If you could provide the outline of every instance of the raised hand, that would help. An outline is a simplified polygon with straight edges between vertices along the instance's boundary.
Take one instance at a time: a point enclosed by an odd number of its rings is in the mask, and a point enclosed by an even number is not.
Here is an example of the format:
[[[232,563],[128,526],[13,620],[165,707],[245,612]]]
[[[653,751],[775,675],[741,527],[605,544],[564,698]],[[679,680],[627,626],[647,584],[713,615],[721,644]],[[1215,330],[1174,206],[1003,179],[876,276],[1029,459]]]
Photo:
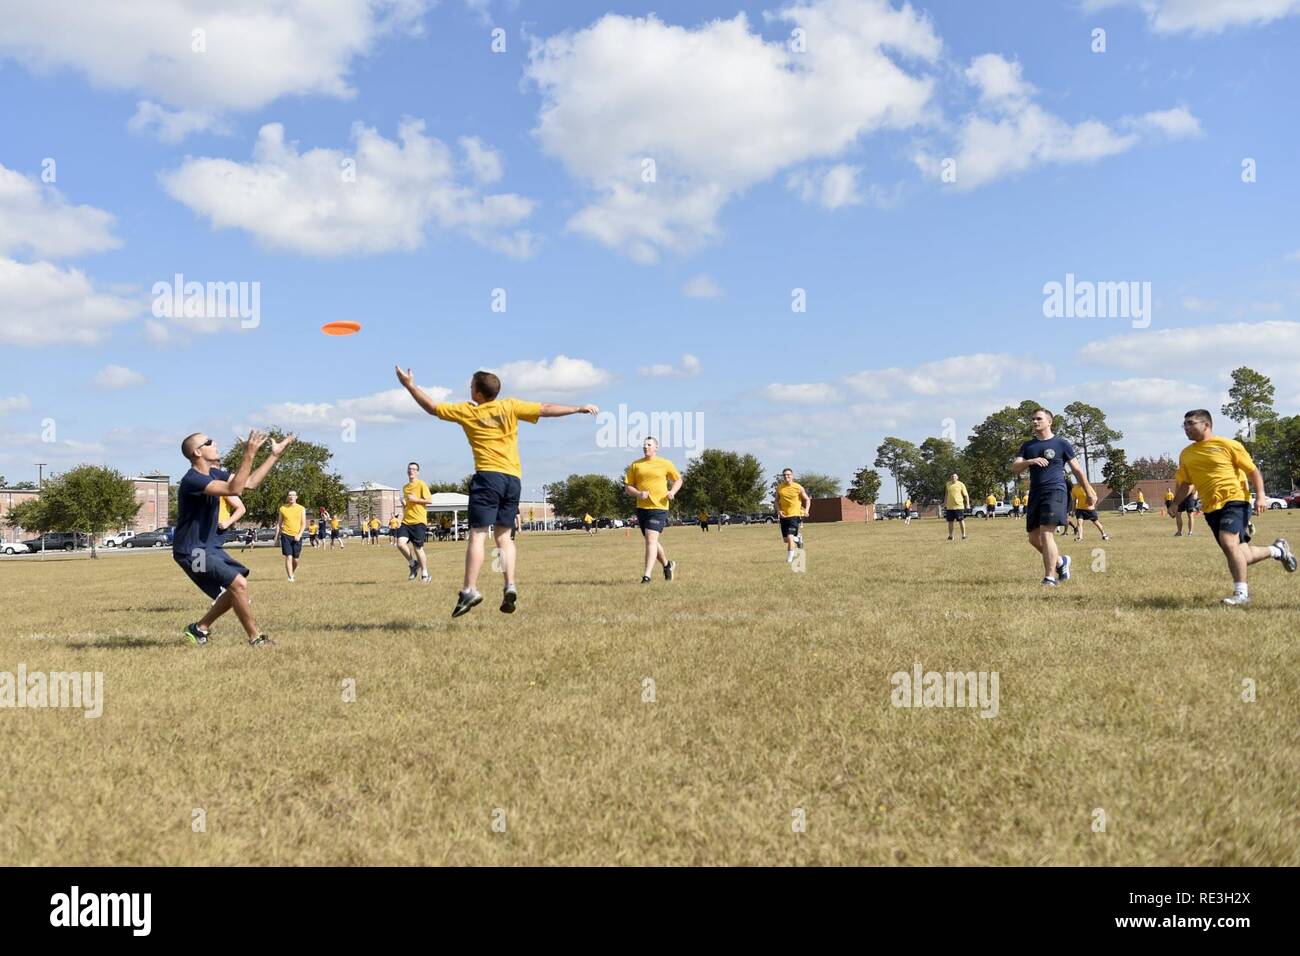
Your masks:
[[[593,415],[597,415],[599,412],[599,407],[591,403],[586,405],[580,406],[579,413],[583,413]]]
[[[250,457],[256,453],[256,451],[262,447],[268,437],[266,432],[255,428],[251,430],[245,445],[244,453],[246,457]]]
[[[281,455],[286,448],[296,440],[296,435],[291,433],[278,442],[272,442],[271,449],[271,453],[277,457]]]
[[[413,375],[411,369],[407,368],[404,372],[400,365],[395,366],[398,382],[404,387],[410,387],[413,381]]]

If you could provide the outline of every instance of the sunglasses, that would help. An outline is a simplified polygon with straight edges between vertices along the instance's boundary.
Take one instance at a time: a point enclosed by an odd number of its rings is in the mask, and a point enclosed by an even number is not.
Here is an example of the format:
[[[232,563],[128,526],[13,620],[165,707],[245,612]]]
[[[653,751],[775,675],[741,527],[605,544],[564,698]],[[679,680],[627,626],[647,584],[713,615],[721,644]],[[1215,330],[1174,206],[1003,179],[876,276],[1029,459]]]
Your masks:
[[[197,447],[201,448],[206,447],[214,444],[214,440],[210,438],[208,440],[202,443]]]

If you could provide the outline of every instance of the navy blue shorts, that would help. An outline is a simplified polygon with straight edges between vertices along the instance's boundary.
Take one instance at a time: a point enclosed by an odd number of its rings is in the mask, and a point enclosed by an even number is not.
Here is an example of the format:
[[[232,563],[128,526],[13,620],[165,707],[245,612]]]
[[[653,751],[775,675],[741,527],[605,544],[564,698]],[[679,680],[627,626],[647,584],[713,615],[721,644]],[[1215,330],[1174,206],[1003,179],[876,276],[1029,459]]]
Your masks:
[[[798,536],[800,532],[802,518],[798,516],[790,517],[782,516],[780,520],[781,534],[783,539],[789,536]]]
[[[1242,501],[1231,501],[1218,510],[1204,513],[1205,521],[1216,538],[1223,532],[1236,533],[1241,541],[1249,540],[1247,530],[1252,514],[1250,503]]]
[[[1094,509],[1086,509],[1076,508],[1075,513],[1076,517],[1081,520],[1098,521],[1098,512]]]
[[[1194,512],[1196,503],[1195,497],[1190,495],[1183,499],[1177,510],[1180,512],[1189,513]]]
[[[396,533],[398,539],[406,538],[410,540],[411,544],[418,548],[422,548],[426,542],[428,530],[427,525],[419,523],[415,524],[404,524],[401,525]]]
[[[945,519],[948,521],[963,521],[966,516],[966,511],[963,509],[945,509]]]
[[[468,507],[470,528],[478,529],[494,525],[499,528],[513,528],[517,514],[521,491],[521,483],[519,477],[495,472],[475,472],[471,480]]]
[[[301,539],[283,534],[280,534],[280,544],[282,555],[296,558],[300,558],[302,545]]]
[[[193,556],[173,553],[174,559],[194,584],[210,598],[215,601],[224,589],[228,588],[236,578],[242,575],[246,578],[251,574],[248,568],[231,558],[223,550],[216,549],[205,551]]]
[[[1026,521],[1026,530],[1030,531],[1043,526],[1054,528],[1066,524],[1069,509],[1067,503],[1068,491],[1063,487],[1030,492]]]
[[[637,509],[638,524],[644,537],[647,531],[662,533],[668,525],[668,511],[663,509]]]

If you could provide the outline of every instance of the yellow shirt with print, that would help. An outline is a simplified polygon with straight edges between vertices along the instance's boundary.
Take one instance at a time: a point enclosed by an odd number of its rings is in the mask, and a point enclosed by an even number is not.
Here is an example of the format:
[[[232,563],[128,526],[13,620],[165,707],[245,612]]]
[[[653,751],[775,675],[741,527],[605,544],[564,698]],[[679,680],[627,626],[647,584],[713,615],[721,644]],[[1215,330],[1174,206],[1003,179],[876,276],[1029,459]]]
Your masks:
[[[667,495],[671,482],[675,482],[680,476],[674,464],[666,458],[656,456],[654,459],[642,458],[632,463],[627,470],[625,478],[626,484],[640,491],[650,492],[649,499],[637,499],[637,508],[643,510],[667,510],[669,506]]]
[[[1175,495],[1172,489],[1167,489],[1165,497],[1166,502],[1171,502],[1175,499]]]
[[[506,397],[477,405],[471,402],[435,404],[435,415],[442,420],[455,422],[461,425],[471,446],[477,471],[503,473],[522,479],[522,470],[518,450],[518,420],[536,424],[541,415],[541,404]]]
[[[1076,510],[1086,510],[1088,494],[1081,484],[1074,484],[1071,489],[1071,494]]]
[[[804,489],[796,482],[778,484],[777,491],[778,510],[781,516],[786,518],[801,517],[803,513],[803,509],[801,497]]]
[[[1239,474],[1250,475],[1257,467],[1243,445],[1237,440],[1217,436],[1189,445],[1181,452],[1175,480],[1195,485],[1201,497],[1203,511],[1207,513],[1217,511],[1231,501],[1249,501],[1249,496],[1244,492]]]
[[[279,513],[281,525],[281,533],[295,539],[301,535],[306,519],[306,511],[303,505],[286,505],[279,507]]]
[[[945,483],[945,508],[955,510],[964,508],[969,496],[966,486],[961,481]]]
[[[415,503],[411,499],[431,499],[431,493],[427,483],[420,479],[416,479],[403,486],[402,491],[404,502],[404,508],[402,522],[407,525],[418,525],[427,524],[427,505]]]

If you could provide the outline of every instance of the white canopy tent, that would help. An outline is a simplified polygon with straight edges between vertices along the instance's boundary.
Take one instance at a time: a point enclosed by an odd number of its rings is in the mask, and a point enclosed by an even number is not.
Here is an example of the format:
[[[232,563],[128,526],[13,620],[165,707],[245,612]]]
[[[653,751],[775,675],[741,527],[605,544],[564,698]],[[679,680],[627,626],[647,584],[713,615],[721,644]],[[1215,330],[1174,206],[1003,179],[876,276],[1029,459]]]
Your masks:
[[[455,540],[459,540],[459,513],[468,511],[468,496],[463,494],[442,492],[431,495],[432,504],[428,506],[428,511],[438,513],[449,512],[453,513],[453,525]]]

